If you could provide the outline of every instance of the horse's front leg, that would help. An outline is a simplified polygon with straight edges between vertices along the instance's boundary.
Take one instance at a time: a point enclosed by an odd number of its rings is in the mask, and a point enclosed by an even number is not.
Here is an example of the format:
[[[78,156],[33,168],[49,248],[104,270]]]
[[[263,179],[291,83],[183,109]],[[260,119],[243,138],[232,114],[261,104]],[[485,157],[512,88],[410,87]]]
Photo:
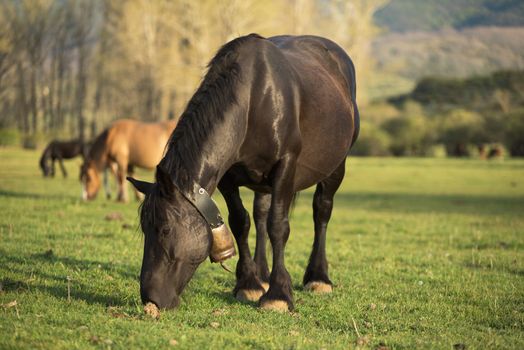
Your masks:
[[[290,230],[288,214],[294,193],[293,189],[294,185],[293,181],[296,167],[296,157],[293,155],[287,155],[277,164],[273,171],[273,184],[271,204],[269,211],[268,232],[273,252],[273,263],[270,278],[270,284],[269,289],[265,295],[260,299],[260,307],[280,311],[293,310],[292,289],[290,276],[284,264],[284,258],[285,246],[289,236]]]
[[[58,158],[58,161],[64,178],[67,178],[67,174],[68,175],[65,167],[63,163],[63,159],[61,158],[62,157]]]
[[[229,216],[229,225],[237,242],[239,253],[239,258],[236,269],[236,275],[237,281],[233,292],[236,298],[241,301],[258,301],[265,291],[260,280],[257,278],[257,268],[251,256],[248,242],[248,238],[250,226],[250,220],[249,215],[242,203],[239,193],[238,187],[229,187],[224,184],[224,180],[219,185],[219,189],[224,197],[228,208]]]
[[[269,285],[269,279],[270,275],[268,267],[266,250],[267,224],[269,210],[271,202],[271,194],[255,192],[253,207],[253,216],[256,228],[256,245],[254,257],[254,260],[256,264],[258,278],[262,281],[262,285],[267,292]]]

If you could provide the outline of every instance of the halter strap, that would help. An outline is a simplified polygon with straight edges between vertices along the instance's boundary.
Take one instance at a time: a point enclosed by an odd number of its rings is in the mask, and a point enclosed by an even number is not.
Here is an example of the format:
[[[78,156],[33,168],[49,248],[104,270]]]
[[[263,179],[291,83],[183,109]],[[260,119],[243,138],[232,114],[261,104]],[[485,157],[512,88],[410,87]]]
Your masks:
[[[193,187],[193,192],[189,195],[184,195],[201,214],[212,229],[216,228],[224,224],[222,217],[218,208],[216,204],[205,189],[198,184],[195,183]]]

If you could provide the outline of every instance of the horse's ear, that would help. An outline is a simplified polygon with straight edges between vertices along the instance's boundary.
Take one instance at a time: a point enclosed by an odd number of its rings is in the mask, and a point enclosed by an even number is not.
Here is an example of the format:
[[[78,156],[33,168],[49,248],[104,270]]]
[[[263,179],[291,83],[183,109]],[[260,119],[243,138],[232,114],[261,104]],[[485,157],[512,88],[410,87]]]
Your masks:
[[[147,182],[138,180],[128,176],[126,179],[133,184],[134,187],[140,192],[144,194],[149,194],[152,190],[152,189],[154,185],[155,184]]]
[[[159,188],[162,193],[166,196],[170,196],[174,193],[175,189],[175,186],[171,177],[168,172],[166,172],[159,164],[156,169],[156,179],[159,185]]]

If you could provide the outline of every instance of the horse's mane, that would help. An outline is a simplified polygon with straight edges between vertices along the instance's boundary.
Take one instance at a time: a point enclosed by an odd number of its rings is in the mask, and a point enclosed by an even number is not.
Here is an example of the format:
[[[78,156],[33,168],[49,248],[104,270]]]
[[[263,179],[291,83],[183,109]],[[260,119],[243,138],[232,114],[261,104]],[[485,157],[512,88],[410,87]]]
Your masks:
[[[192,182],[200,156],[203,144],[212,133],[216,124],[223,120],[225,112],[231,105],[236,103],[236,91],[237,83],[240,79],[241,69],[237,60],[239,47],[251,38],[263,38],[255,33],[232,40],[222,46],[207,66],[208,70],[202,82],[189,102],[167,144],[167,151],[159,166],[171,175],[174,182],[181,191],[187,192],[192,189]]]
[[[103,160],[104,152],[106,148],[106,143],[108,136],[109,132],[109,128],[107,128],[94,140],[92,145],[89,149],[86,160],[87,162],[94,161],[96,166],[99,167],[99,163]]]

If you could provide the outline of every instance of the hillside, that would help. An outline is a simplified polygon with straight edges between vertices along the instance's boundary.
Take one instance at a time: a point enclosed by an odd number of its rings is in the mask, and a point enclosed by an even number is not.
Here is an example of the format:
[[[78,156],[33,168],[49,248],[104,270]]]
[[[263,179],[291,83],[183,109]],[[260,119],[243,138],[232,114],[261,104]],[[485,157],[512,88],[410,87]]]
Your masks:
[[[457,106],[469,109],[475,109],[483,113],[488,109],[503,109],[518,108],[524,106],[524,71],[500,71],[489,75],[461,79],[425,78],[419,81],[411,93],[389,99],[389,101],[397,105],[402,103],[408,100],[412,100],[426,106],[431,105],[442,107],[452,106]]]
[[[381,27],[393,32],[426,31],[432,31],[450,27],[457,29],[479,26],[524,26],[524,1],[520,0],[427,0],[391,0],[387,5],[375,14],[375,21]]]
[[[377,64],[377,71],[384,75],[395,75],[400,79],[388,79],[392,83],[382,88],[383,95],[389,95],[401,92],[400,88],[394,84],[411,87],[404,82],[409,81],[414,82],[424,77],[430,76],[453,77],[465,77],[488,74],[500,70],[524,70],[524,27],[476,27],[461,30],[449,29],[431,32],[392,33],[376,38],[372,44],[373,56]]]

